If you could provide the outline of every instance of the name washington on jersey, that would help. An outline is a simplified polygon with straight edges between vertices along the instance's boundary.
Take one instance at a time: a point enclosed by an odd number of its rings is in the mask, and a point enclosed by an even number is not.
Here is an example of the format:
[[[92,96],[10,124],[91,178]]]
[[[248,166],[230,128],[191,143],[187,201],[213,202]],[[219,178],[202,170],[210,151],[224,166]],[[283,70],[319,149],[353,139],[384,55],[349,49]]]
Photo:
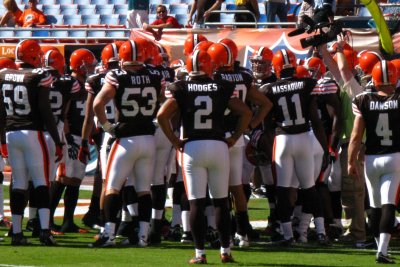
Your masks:
[[[369,106],[370,110],[385,110],[394,109],[398,109],[398,100],[391,100],[383,102],[375,101],[371,101]]]
[[[287,84],[272,86],[272,89],[274,94],[287,92],[299,90],[304,88],[304,82],[302,81],[298,81],[300,82],[296,82]]]
[[[217,91],[218,89],[217,85],[213,83],[209,83],[211,84],[188,84],[188,91],[191,92],[199,92],[203,91],[204,92],[208,92]]]

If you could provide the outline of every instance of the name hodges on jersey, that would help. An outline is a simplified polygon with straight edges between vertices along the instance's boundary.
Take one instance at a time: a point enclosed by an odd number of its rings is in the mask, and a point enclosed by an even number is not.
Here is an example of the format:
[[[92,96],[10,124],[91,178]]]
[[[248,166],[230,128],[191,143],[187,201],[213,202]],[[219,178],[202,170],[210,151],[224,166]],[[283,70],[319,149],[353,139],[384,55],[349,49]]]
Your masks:
[[[372,110],[385,110],[394,109],[398,109],[398,100],[390,100],[388,101],[383,102],[375,101],[371,101],[370,104],[369,109]]]
[[[209,83],[211,84],[188,84],[188,91],[191,92],[208,92],[217,91],[218,89],[217,85],[213,83]]]
[[[287,84],[278,85],[276,86],[272,86],[272,90],[274,94],[282,93],[287,92],[299,90],[304,88],[305,84],[304,81],[298,81],[300,82],[296,82]]]

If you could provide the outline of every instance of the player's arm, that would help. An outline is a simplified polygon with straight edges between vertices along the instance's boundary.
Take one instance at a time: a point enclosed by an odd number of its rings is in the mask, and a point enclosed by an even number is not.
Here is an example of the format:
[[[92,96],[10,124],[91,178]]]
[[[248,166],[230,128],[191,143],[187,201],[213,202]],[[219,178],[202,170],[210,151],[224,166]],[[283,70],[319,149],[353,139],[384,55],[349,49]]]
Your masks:
[[[248,127],[252,117],[252,113],[250,109],[243,102],[243,101],[238,98],[231,98],[228,103],[228,107],[235,115],[239,116],[235,131],[234,132],[230,137],[226,139],[229,146],[230,147],[234,145]]]
[[[85,116],[82,128],[82,140],[86,140],[87,141],[93,129],[94,125],[94,111],[93,109],[94,95],[90,93],[89,92],[87,96],[86,105]]]
[[[357,161],[358,155],[361,149],[362,140],[365,129],[365,124],[364,119],[360,116],[356,116],[354,122],[353,130],[352,131],[349,145],[348,150],[348,172],[349,174],[354,176],[356,179],[360,179],[360,175],[359,175],[357,167]]]
[[[254,105],[259,106],[257,113],[255,113],[250,122],[249,127],[251,129],[253,129],[257,127],[264,119],[272,108],[272,103],[265,95],[258,91],[257,86],[253,85],[248,92],[246,96],[246,100],[248,100],[254,104]]]
[[[174,147],[176,149],[181,150],[183,146],[183,141],[181,140],[175,135],[173,130],[171,126],[171,119],[178,113],[179,109],[177,101],[173,98],[170,98],[163,104],[157,114],[157,120],[159,125],[167,137]]]
[[[341,73],[340,71],[337,63],[327,49],[327,47],[325,43],[324,45],[318,46],[318,51],[320,55],[321,55],[324,62],[328,68],[330,72],[333,76],[337,83],[340,83],[341,79],[342,81]]]
[[[96,115],[103,129],[113,135],[115,134],[114,131],[115,125],[113,126],[108,120],[106,116],[106,112],[105,108],[106,104],[114,98],[116,91],[115,86],[113,85],[108,82],[106,82],[103,86],[98,95],[94,98],[93,105],[94,114]]]
[[[342,119],[342,113],[340,100],[337,94],[329,94],[323,96],[330,116],[333,120],[332,127],[332,134],[329,141],[330,146],[329,147],[330,153],[334,152],[335,154],[336,159],[337,157],[337,151],[342,132],[343,125],[342,124],[343,120]]]

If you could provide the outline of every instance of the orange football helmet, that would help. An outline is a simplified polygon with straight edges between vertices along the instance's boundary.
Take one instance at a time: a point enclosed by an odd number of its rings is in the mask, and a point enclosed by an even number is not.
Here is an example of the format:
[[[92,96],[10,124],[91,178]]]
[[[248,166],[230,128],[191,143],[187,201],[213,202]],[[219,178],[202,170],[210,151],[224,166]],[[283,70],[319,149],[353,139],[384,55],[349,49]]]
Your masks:
[[[202,41],[200,42],[195,46],[193,50],[200,50],[207,51],[210,46],[214,44],[214,42],[210,41]]]
[[[376,63],[371,72],[373,84],[376,86],[387,85],[395,85],[397,84],[398,76],[397,70],[394,64],[389,61],[385,60],[379,61],[381,62]]]
[[[282,69],[293,68],[295,69],[297,65],[296,61],[296,57],[293,52],[287,49],[281,49],[275,53],[273,57],[272,62],[275,73],[278,78],[280,78],[281,74]]]
[[[268,47],[260,46],[254,53],[250,60],[254,77],[258,79],[270,75],[272,68],[271,69],[271,64],[273,56],[273,53]]]
[[[297,65],[296,70],[296,75],[294,75],[298,78],[307,78],[311,77],[311,76],[308,70],[305,66],[301,65]]]
[[[364,73],[366,75],[370,75],[372,71],[372,70],[376,63],[382,60],[381,56],[378,53],[370,51],[365,51],[367,52],[362,53],[358,59],[359,66]]]
[[[184,45],[184,51],[183,51],[185,56],[189,56],[191,52],[192,53],[195,46],[202,41],[207,41],[207,39],[204,35],[200,34],[191,34],[190,36],[186,38]]]
[[[395,60],[391,60],[390,62],[395,65],[397,71],[397,75],[400,76],[400,59],[393,59]],[[400,77],[399,78],[400,80]]]
[[[350,69],[354,69],[357,64],[358,66],[358,63],[357,52],[351,49],[345,49],[344,48],[343,53],[345,56],[348,66]],[[335,54],[333,58],[337,63],[337,54]]]
[[[17,45],[15,49],[15,59],[31,65],[34,67],[40,67],[41,63],[41,58],[43,53],[40,46],[36,40],[29,39],[26,40],[20,41]]]
[[[322,60],[318,57],[311,57],[307,59],[304,64],[305,68],[309,71],[312,78],[317,79],[321,78],[324,73],[325,75],[326,69],[326,67]]]
[[[58,71],[59,74],[62,75],[65,73],[65,60],[63,55],[57,50],[50,50],[46,52],[43,57],[44,67],[51,67]]]
[[[211,57],[210,56],[207,52],[199,50],[197,50],[188,56],[186,64],[189,73],[192,72],[197,72],[201,73],[202,72],[208,75],[211,75],[212,71]]]
[[[119,60],[119,55],[118,53],[119,49],[123,42],[121,41],[117,41],[106,45],[103,49],[101,53],[101,60],[103,65],[107,68],[109,67],[108,64],[110,60],[114,61],[114,62]]]
[[[217,43],[222,43],[226,45],[230,48],[233,55],[233,60],[236,60],[238,55],[238,49],[236,43],[232,40],[228,38],[225,38],[218,40]]]
[[[13,60],[9,58],[5,57],[0,57],[0,70],[6,68],[13,69],[17,69],[17,66]]]
[[[43,53],[44,54],[49,51],[52,50],[52,51],[56,51],[60,52],[61,51],[57,48],[53,46],[41,46],[41,49]]]
[[[70,69],[80,75],[85,75],[93,73],[97,63],[97,61],[93,53],[89,50],[84,48],[81,48],[74,51],[73,52],[70,57]]]
[[[213,70],[217,70],[221,68],[222,67],[229,67],[233,66],[234,61],[232,53],[229,47],[226,45],[222,43],[214,43],[208,48],[207,53],[210,55],[212,63]]]
[[[120,48],[119,51],[119,56],[121,61],[124,62],[132,62],[137,65],[142,65],[148,57],[147,56],[146,50],[147,44],[147,40],[145,39],[138,38],[134,40],[129,40],[123,43]]]

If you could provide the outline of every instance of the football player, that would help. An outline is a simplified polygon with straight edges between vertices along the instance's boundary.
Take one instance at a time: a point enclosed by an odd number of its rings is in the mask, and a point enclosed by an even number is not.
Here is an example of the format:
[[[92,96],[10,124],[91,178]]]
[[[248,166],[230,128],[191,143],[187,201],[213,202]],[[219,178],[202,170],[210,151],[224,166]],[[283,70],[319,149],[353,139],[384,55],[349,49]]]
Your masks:
[[[395,219],[396,202],[398,201],[398,190],[400,183],[400,166],[398,163],[400,159],[400,129],[398,122],[400,118],[400,108],[398,104],[400,100],[400,95],[396,90],[396,86],[398,75],[395,66],[388,61],[383,60],[375,64],[372,70],[372,80],[374,85],[378,92],[371,92],[360,94],[353,99],[353,111],[355,115],[354,127],[351,136],[348,153],[349,157],[348,166],[348,173],[356,179],[361,179],[357,163],[359,154],[364,133],[366,133],[365,149],[365,161],[364,168],[370,203],[372,208],[371,223],[373,232],[378,248],[376,259],[376,263],[395,263],[393,259],[388,256],[388,248]]]
[[[112,146],[107,164],[105,194],[105,229],[97,241],[90,245],[90,247],[106,247],[115,246],[115,227],[117,214],[119,207],[119,193],[124,183],[135,186],[137,193],[137,202],[127,206],[131,216],[138,216],[139,222],[139,246],[144,247],[148,244],[148,235],[151,207],[150,184],[154,169],[155,151],[155,140],[154,136],[155,128],[153,121],[155,117],[158,100],[161,90],[161,78],[150,73],[143,65],[146,58],[145,48],[147,40],[138,38],[123,43],[118,51],[122,65],[122,70],[113,70],[107,73],[105,83],[94,101],[94,111],[104,131],[109,133],[117,138]],[[114,98],[118,116],[115,124],[111,124],[107,119],[105,112],[105,105]]]
[[[12,188],[10,195],[10,203],[12,215],[12,246],[25,245],[29,243],[22,233],[22,222],[24,209],[26,205],[26,196],[29,179],[33,182],[41,229],[39,238],[42,243],[49,246],[57,244],[49,229],[49,181],[47,148],[42,131],[46,128],[56,144],[56,161],[61,160],[63,144],[60,139],[51,109],[49,99],[49,87],[52,81],[52,77],[41,69],[36,68],[41,65],[41,48],[35,40],[23,40],[17,44],[15,51],[16,59],[20,61],[20,70],[4,69],[0,72],[0,84],[2,91],[0,105],[0,128],[5,130],[9,156],[9,161],[13,171]]]
[[[62,232],[79,232],[83,233],[88,231],[79,228],[74,222],[74,213],[77,203],[79,195],[79,187],[85,175],[86,164],[78,160],[79,145],[81,142],[81,135],[82,127],[85,115],[85,102],[87,97],[87,93],[84,89],[84,84],[88,75],[94,72],[97,61],[92,52],[86,49],[81,48],[74,51],[69,58],[71,72],[71,79],[75,80],[79,83],[80,87],[79,91],[66,103],[66,113],[64,113],[64,132],[67,145],[67,155],[65,162],[65,172],[59,178],[60,183],[65,186],[64,203],[65,209],[63,223],[60,230]]]
[[[318,116],[316,101],[313,91],[316,81],[312,79],[306,78],[301,79],[292,77],[295,75],[296,61],[295,55],[290,50],[282,49],[275,53],[272,61],[275,73],[280,80],[276,82],[260,87],[260,91],[265,92],[266,96],[274,103],[273,112],[276,125],[276,134],[274,144],[273,167],[276,174],[277,184],[277,200],[278,218],[280,219],[284,237],[282,241],[282,245],[290,245],[294,242],[293,235],[292,224],[290,217],[293,212],[295,193],[298,185],[305,190],[305,201],[312,211],[315,218],[322,217],[322,214],[318,214],[317,199],[317,192],[315,188],[315,178],[314,171],[315,167],[314,156],[309,150],[313,145],[315,139],[313,133],[327,156],[328,153],[327,140],[323,130],[321,122]],[[317,227],[324,230],[323,221],[323,217],[322,220],[315,221]],[[325,239],[325,233],[321,231],[317,234],[319,240]],[[310,131],[310,120],[313,131]],[[266,127],[274,127],[274,125],[266,125]]]
[[[248,102],[258,107],[258,110],[252,119],[248,127],[251,130],[257,127],[262,121],[268,112],[271,105],[270,101],[261,93],[257,89],[253,84],[253,78],[248,72],[238,71],[233,69],[234,58],[231,50],[225,43],[215,43],[208,48],[207,53],[210,55],[213,66],[214,74],[214,81],[225,80],[231,82],[235,85],[235,89],[234,94],[245,103]],[[244,149],[244,139],[242,135],[234,146],[229,149],[230,165],[230,173],[229,188],[234,198],[236,211],[235,212],[237,231],[236,238],[240,247],[249,246],[247,231],[249,222],[246,197],[244,191],[242,181],[242,176]],[[234,131],[239,117],[227,110],[225,113],[225,129],[227,138]]]
[[[190,207],[190,219],[191,229],[195,245],[196,256],[188,263],[195,264],[203,264],[207,263],[204,244],[205,234],[204,210],[205,206],[207,185],[215,208],[217,223],[221,244],[221,259],[222,263],[234,261],[230,251],[230,235],[228,201],[229,173],[229,153],[228,148],[233,146],[248,126],[251,119],[251,112],[241,100],[232,96],[234,89],[233,84],[223,80],[215,81],[210,78],[212,70],[210,57],[206,52],[197,50],[187,60],[187,65],[189,72],[189,81],[179,81],[170,85],[169,90],[173,93],[173,98],[167,100],[158,113],[157,118],[160,126],[175,148],[180,151],[180,157],[184,174]],[[225,139],[225,129],[223,129],[224,113],[227,108],[240,116],[237,122],[237,126],[231,136]],[[181,140],[176,136],[170,124],[170,120],[179,111],[181,115],[183,131]]]

